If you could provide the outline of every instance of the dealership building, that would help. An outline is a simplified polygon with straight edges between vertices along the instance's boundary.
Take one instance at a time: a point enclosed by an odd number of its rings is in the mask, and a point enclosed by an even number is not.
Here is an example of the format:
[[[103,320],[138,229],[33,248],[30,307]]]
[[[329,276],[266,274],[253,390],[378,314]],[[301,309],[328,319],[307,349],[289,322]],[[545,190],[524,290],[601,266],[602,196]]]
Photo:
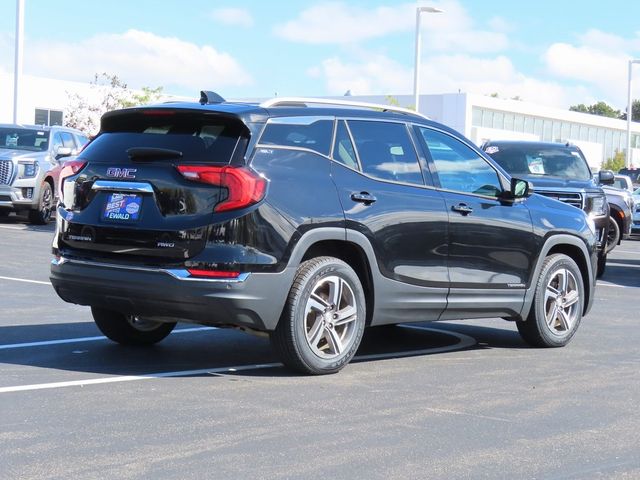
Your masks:
[[[570,142],[579,146],[585,154],[593,170],[598,170],[603,161],[613,157],[616,153],[626,151],[626,121],[554,108],[523,101],[503,99],[467,93],[447,93],[443,94],[422,95],[420,99],[420,112],[462,133],[478,145],[488,140],[509,139],[537,140],[557,142]],[[95,96],[95,90],[87,83],[64,81],[24,75],[18,114],[19,124],[63,124],[69,101],[69,96],[75,93],[87,97]],[[13,103],[13,74],[0,73],[0,123],[10,123],[12,119]],[[631,148],[631,159],[634,166],[640,167],[640,122],[632,122]],[[378,95],[371,96],[331,97],[336,98],[386,104],[390,97]],[[391,95],[402,106],[411,106],[414,102],[412,95]]]

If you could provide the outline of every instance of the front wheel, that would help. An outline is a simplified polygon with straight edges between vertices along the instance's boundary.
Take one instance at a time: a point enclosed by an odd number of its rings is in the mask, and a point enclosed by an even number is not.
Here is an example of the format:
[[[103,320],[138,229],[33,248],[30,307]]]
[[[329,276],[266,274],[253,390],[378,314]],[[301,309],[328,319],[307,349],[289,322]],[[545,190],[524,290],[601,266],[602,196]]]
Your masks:
[[[536,287],[533,305],[526,320],[516,322],[519,332],[524,340],[530,345],[540,347],[559,347],[567,345],[577,330],[582,318],[583,306],[585,301],[584,286],[580,270],[574,261],[569,257],[563,254],[554,254],[545,259]]]
[[[46,180],[42,185],[37,209],[30,210],[28,216],[30,223],[38,225],[43,225],[48,223],[51,219],[54,201],[52,187]]]
[[[176,322],[170,323],[157,321],[143,317],[131,315],[126,315],[122,313],[106,309],[95,307],[91,307],[92,314],[95,322],[99,329],[106,337],[115,342],[126,345],[149,345],[154,344],[162,340],[169,335],[176,325]]]
[[[607,237],[605,250],[607,254],[611,252],[618,244],[620,240],[621,231],[619,225],[613,217],[610,217],[609,224],[608,233]]]
[[[353,358],[359,346],[365,326],[366,312],[365,296],[360,279],[353,269],[341,260],[331,257],[319,257],[303,262],[298,269],[277,328],[270,335],[272,345],[286,366],[301,373],[318,375],[338,372]]]

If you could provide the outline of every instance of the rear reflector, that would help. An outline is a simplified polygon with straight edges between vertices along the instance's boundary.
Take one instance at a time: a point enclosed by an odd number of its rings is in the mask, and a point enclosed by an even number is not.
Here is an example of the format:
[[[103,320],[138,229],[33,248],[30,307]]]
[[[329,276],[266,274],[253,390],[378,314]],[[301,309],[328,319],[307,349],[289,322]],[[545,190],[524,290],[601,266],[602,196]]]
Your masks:
[[[203,269],[186,269],[192,277],[212,278],[225,279],[235,279],[240,276],[240,272],[236,271],[205,270]]]
[[[219,212],[233,210],[243,208],[259,202],[264,196],[266,188],[266,180],[251,170],[243,167],[220,166],[201,166],[179,165],[176,168],[186,179],[197,182],[223,187],[228,189],[228,195],[226,199],[218,203],[214,208],[214,212]]]

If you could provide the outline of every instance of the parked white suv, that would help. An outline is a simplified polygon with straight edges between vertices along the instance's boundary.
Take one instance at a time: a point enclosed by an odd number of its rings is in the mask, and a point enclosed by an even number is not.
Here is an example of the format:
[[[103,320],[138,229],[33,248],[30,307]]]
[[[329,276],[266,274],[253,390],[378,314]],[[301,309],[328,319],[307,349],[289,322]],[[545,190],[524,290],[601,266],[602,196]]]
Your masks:
[[[31,223],[44,224],[49,221],[55,205],[56,179],[47,172],[59,165],[64,158],[78,153],[88,141],[87,137],[79,131],[59,126],[33,126],[6,124],[0,124],[0,217],[6,216],[12,211],[27,211]]]

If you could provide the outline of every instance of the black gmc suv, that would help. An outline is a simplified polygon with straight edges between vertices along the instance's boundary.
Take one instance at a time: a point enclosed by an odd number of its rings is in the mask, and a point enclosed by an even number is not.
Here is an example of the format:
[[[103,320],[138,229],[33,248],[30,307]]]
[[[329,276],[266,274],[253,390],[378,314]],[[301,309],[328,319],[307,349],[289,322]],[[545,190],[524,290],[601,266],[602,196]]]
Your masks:
[[[181,321],[269,333],[274,348],[288,367],[310,374],[335,373],[348,363],[358,348],[365,326],[468,318],[501,317],[515,321],[523,338],[534,346],[553,347],[567,345],[594,300],[597,234],[592,220],[583,211],[544,196],[532,195],[529,183],[512,177],[457,132],[412,112],[394,107],[314,99],[278,98],[258,105],[226,102],[211,92],[203,92],[200,103],[172,103],[109,112],[102,119],[100,133],[63,173],[50,279],[58,295],[68,302],[91,306],[95,322],[105,335],[118,343],[144,345],[160,341]]]
[[[506,171],[511,175],[531,182],[536,193],[550,197],[584,210],[595,223],[598,241],[598,254],[597,277],[605,272],[607,252],[612,248],[607,249],[608,232],[610,225],[610,217],[606,194],[598,184],[609,185],[614,182],[614,174],[609,171],[599,171],[596,181],[592,174],[587,161],[582,152],[577,146],[569,143],[559,143],[532,141],[500,141],[492,140],[483,144],[481,148]]]

